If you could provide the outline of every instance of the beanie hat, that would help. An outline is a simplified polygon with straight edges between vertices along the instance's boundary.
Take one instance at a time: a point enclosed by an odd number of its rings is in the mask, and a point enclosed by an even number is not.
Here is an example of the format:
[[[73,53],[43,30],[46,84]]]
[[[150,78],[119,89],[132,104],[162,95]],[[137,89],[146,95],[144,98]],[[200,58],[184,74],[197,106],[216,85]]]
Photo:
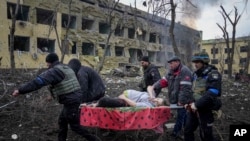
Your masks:
[[[81,66],[81,62],[77,59],[71,59],[68,64],[68,65],[75,73],[76,75],[77,73],[82,65]]]
[[[149,62],[149,60],[148,56],[142,56],[141,61]]]
[[[53,63],[57,61],[59,61],[58,55],[55,53],[51,53],[47,55],[46,58],[46,62],[49,63]]]
[[[168,60],[168,63],[171,63],[173,61],[181,61],[181,59],[179,57],[175,56],[171,58]]]

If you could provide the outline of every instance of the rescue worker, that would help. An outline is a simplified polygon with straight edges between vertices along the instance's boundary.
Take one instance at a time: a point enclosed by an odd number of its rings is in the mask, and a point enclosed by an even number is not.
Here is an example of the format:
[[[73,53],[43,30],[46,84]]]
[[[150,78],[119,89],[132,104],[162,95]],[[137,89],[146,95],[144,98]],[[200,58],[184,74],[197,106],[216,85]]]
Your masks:
[[[60,114],[58,122],[59,128],[58,141],[66,141],[67,139],[68,123],[72,130],[88,140],[89,141],[100,141],[100,139],[94,135],[93,135],[86,129],[80,125],[79,107],[81,103],[81,89],[73,70],[67,66],[60,63],[59,60],[58,55],[54,53],[51,53],[46,56],[46,60],[48,68],[49,69],[38,76],[33,80],[24,84],[17,89],[12,93],[13,96],[17,96],[21,94],[25,94],[39,89],[45,86],[50,85],[50,90],[53,97],[61,104],[63,104],[63,108]]]
[[[221,79],[222,81],[221,74],[220,74],[215,66],[209,65],[209,61],[210,61],[208,54],[203,51],[200,53],[195,54],[192,58],[192,62],[194,63],[196,70],[194,73],[193,82],[193,87],[194,97],[195,101],[190,104],[186,107],[189,109],[187,113],[187,117],[184,132],[184,137],[185,141],[193,141],[195,140],[194,135],[194,131],[198,128],[196,127],[200,126],[200,136],[202,141],[214,141],[213,133],[212,131],[212,127],[214,120],[213,114],[213,110],[218,110],[221,106],[221,102],[219,98],[221,94]]]
[[[147,92],[147,87],[150,86],[151,86],[156,82],[161,79],[161,76],[159,71],[157,67],[150,62],[148,56],[142,56],[141,60],[141,64],[143,71],[143,77],[140,83],[139,82],[139,87],[141,91],[146,92]],[[161,89],[156,89],[155,92],[156,97],[158,96],[161,91]]]
[[[192,73],[190,69],[182,64],[180,58],[176,56],[175,56],[168,60],[169,66],[170,64],[170,69],[169,73],[165,74],[167,75],[155,83],[153,85],[154,89],[158,89],[168,87],[168,95],[169,103],[172,104],[176,104],[179,106],[183,106],[183,108],[181,108],[177,109],[177,117],[173,131],[171,135],[175,138],[182,138],[180,134],[182,129],[183,129],[186,115],[186,111],[184,107],[185,104],[189,104],[193,101],[192,88]]]
[[[81,87],[82,93],[82,103],[97,101],[98,100],[105,95],[105,86],[101,77],[95,70],[89,67],[85,66],[84,67],[78,59],[71,59],[68,64],[69,67],[73,69],[76,75],[78,80]]]

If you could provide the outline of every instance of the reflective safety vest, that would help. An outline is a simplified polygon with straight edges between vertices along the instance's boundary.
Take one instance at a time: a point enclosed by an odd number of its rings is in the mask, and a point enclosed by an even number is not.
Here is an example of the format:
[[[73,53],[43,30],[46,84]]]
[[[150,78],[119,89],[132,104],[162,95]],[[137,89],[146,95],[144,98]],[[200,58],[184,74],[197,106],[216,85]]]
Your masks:
[[[57,65],[54,67],[59,69],[64,73],[65,77],[61,82],[55,85],[54,85],[51,87],[50,88],[51,93],[54,98],[58,98],[59,95],[67,94],[73,92],[77,90],[80,90],[80,85],[73,70],[67,66],[61,65]]]
[[[199,77],[195,79],[193,83],[193,89],[194,95],[193,95],[195,100],[197,100],[201,98],[205,92],[206,90],[206,80],[207,82],[206,78]]]

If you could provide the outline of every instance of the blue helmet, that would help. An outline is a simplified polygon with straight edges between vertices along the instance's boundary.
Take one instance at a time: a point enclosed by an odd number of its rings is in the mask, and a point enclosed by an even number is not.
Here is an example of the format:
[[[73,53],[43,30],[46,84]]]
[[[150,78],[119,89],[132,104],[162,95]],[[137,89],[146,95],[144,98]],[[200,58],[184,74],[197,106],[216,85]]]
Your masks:
[[[192,62],[195,62],[200,61],[204,63],[207,63],[207,65],[210,61],[209,54],[208,56],[207,52],[203,51],[199,53],[195,53],[192,58]]]

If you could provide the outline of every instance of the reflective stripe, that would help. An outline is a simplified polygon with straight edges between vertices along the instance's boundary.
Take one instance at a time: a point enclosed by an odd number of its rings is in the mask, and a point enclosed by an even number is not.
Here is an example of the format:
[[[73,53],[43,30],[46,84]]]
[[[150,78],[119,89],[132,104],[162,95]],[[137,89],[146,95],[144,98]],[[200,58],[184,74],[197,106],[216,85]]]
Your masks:
[[[42,79],[39,77],[36,78],[36,79],[40,85],[44,85],[44,83],[43,79]]]
[[[213,123],[207,123],[207,125],[208,127],[213,126]]]
[[[209,91],[216,95],[220,94],[218,93],[220,92],[216,89],[210,88]]]
[[[193,84],[189,81],[180,81],[180,84],[188,85],[192,85]]]

